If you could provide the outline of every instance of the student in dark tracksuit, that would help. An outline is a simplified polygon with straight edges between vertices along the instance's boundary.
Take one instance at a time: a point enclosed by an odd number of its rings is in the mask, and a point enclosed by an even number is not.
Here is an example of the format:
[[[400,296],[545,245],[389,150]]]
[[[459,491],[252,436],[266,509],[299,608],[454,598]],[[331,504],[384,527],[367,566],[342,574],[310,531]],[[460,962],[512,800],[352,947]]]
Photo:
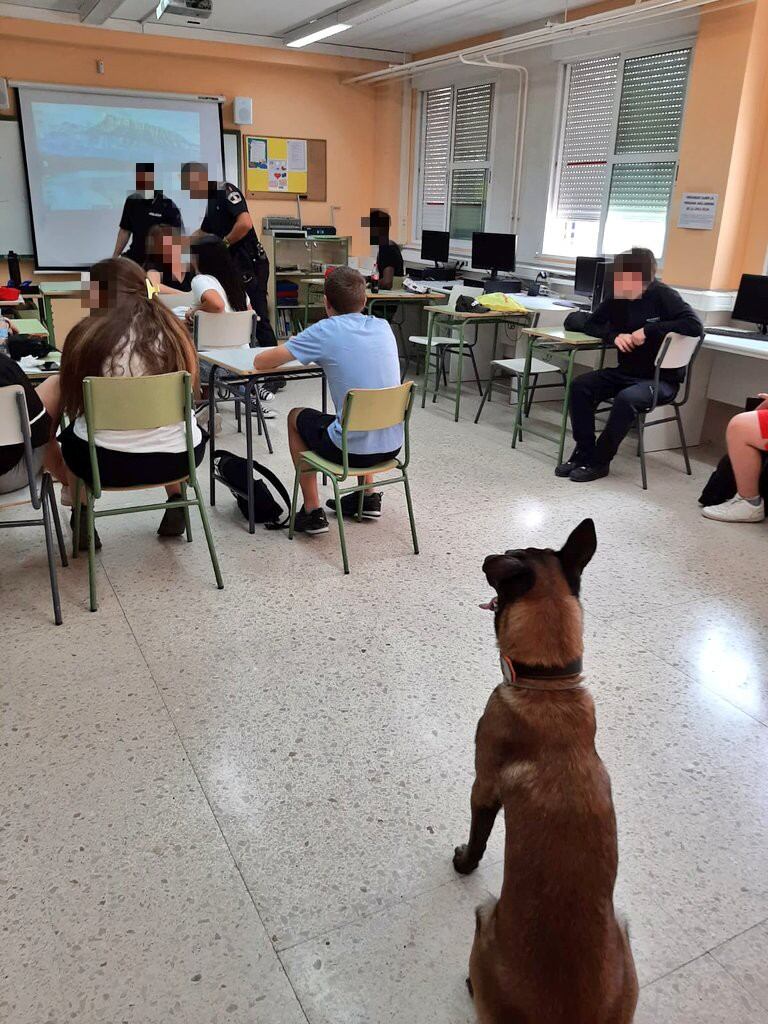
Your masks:
[[[204,233],[216,235],[223,240],[242,275],[244,285],[252,306],[259,318],[256,331],[259,346],[273,346],[277,344],[275,335],[269,319],[267,289],[270,270],[269,260],[256,234],[244,196],[237,187],[227,182],[219,183],[208,180],[208,169],[205,164],[189,163],[182,166],[182,186],[194,198],[207,198],[207,208],[201,227]]]
[[[635,420],[636,412],[651,405],[654,397],[655,361],[665,337],[671,332],[697,337],[703,330],[700,318],[674,289],[656,280],[656,260],[650,250],[635,248],[618,256],[614,262],[613,297],[602,302],[594,313],[586,317],[580,313],[571,314],[565,321],[565,326],[613,343],[618,351],[618,366],[585,374],[574,380],[570,405],[571,421],[576,448],[571,458],[556,468],[556,475],[577,482],[588,482],[607,476],[611,462]],[[680,370],[661,371],[658,404],[664,404],[674,400],[681,382]],[[595,435],[595,413],[599,405],[609,398],[614,400],[605,428],[598,439]]]

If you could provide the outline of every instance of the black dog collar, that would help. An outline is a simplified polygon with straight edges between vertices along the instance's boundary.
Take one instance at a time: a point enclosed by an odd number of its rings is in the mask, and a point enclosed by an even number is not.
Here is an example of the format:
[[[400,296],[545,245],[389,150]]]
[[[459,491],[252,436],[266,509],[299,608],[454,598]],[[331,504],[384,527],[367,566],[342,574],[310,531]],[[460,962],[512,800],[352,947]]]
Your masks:
[[[576,689],[582,685],[581,678],[577,682],[564,685],[541,686],[527,685],[528,681],[540,680],[546,683],[556,683],[568,679],[576,675],[580,676],[583,668],[583,658],[578,658],[563,666],[548,667],[542,666],[533,666],[518,662],[514,662],[508,656],[500,655],[500,663],[505,683],[519,688],[546,691]],[[525,684],[519,680],[526,680]]]

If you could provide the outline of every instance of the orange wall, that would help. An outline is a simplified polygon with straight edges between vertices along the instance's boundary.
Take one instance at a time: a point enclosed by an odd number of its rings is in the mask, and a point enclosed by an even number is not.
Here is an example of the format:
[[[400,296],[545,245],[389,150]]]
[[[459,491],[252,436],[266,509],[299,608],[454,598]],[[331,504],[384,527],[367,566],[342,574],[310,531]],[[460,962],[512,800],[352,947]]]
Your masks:
[[[398,218],[402,86],[398,82],[379,87],[343,85],[346,78],[379,68],[375,62],[281,50],[121,32],[22,20],[0,18],[0,74],[11,79],[99,87],[201,94],[253,97],[255,124],[243,132],[326,139],[328,144],[328,194],[326,203],[302,203],[305,223],[330,223],[330,205],[338,206],[336,222],[339,233],[353,235],[352,253],[369,254],[368,233],[361,228],[361,218],[373,206],[387,208]],[[295,214],[295,200],[249,202],[257,229],[266,214]],[[231,101],[224,104],[224,127],[231,127]],[[96,58],[104,60],[105,75],[96,74]]]

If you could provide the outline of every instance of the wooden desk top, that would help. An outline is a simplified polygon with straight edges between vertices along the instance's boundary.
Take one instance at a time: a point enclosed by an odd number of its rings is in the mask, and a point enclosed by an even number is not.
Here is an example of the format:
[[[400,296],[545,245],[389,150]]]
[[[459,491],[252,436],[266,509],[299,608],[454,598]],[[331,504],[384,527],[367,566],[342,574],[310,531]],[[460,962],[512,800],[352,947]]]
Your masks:
[[[42,296],[46,296],[64,298],[73,297],[80,297],[84,289],[82,281],[57,281],[55,282],[43,282],[38,285],[38,290]]]
[[[523,329],[523,333],[530,335],[544,341],[576,346],[587,346],[591,345],[600,346],[609,344],[598,338],[579,332],[568,331],[561,328],[538,328],[532,327]]]
[[[459,320],[491,320],[512,319],[522,317],[528,315],[527,311],[523,312],[509,310],[499,311],[492,311],[484,313],[466,312],[459,312],[446,305],[435,305],[427,307],[427,314],[444,316]]]
[[[368,289],[366,292],[366,301],[390,301],[394,303],[409,302],[429,302],[443,300],[445,297],[444,293],[438,292],[417,293],[405,290],[381,290],[377,293],[373,293]]]
[[[256,370],[253,364],[255,356],[270,347],[258,347],[254,348],[246,347],[221,348],[201,351],[198,354],[200,360],[219,367],[239,376],[256,376],[288,374],[309,371],[313,371],[318,374],[322,373],[321,368],[314,363],[305,365],[294,359],[273,370]]]
[[[38,319],[26,318],[19,318],[12,321],[19,334],[45,338],[49,337],[49,332],[45,325]]]

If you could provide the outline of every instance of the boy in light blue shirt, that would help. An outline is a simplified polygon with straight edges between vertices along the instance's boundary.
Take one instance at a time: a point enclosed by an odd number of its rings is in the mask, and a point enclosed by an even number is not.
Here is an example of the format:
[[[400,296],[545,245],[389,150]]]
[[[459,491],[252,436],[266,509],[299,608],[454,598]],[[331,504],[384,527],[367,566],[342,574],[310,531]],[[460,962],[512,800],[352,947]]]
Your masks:
[[[268,371],[294,359],[304,364],[315,363],[324,369],[336,412],[335,416],[307,408],[292,409],[288,418],[289,443],[294,464],[298,464],[301,454],[308,450],[336,463],[343,462],[341,417],[347,392],[353,389],[378,389],[398,386],[400,382],[400,365],[396,341],[388,321],[363,315],[366,302],[366,282],[359,272],[347,267],[339,267],[326,279],[324,302],[328,318],[311,326],[284,344],[257,354],[253,363],[257,370]],[[349,461],[356,467],[365,468],[395,458],[403,443],[403,429],[401,425],[383,430],[348,432]],[[316,475],[308,473],[301,476],[301,486],[304,502],[302,509],[297,512],[295,529],[312,535],[329,532],[328,520],[320,502]],[[373,519],[381,516],[381,495],[365,491],[363,517]],[[356,515],[358,497],[354,493],[341,500],[344,515]],[[365,482],[371,486],[374,477],[366,476]]]

